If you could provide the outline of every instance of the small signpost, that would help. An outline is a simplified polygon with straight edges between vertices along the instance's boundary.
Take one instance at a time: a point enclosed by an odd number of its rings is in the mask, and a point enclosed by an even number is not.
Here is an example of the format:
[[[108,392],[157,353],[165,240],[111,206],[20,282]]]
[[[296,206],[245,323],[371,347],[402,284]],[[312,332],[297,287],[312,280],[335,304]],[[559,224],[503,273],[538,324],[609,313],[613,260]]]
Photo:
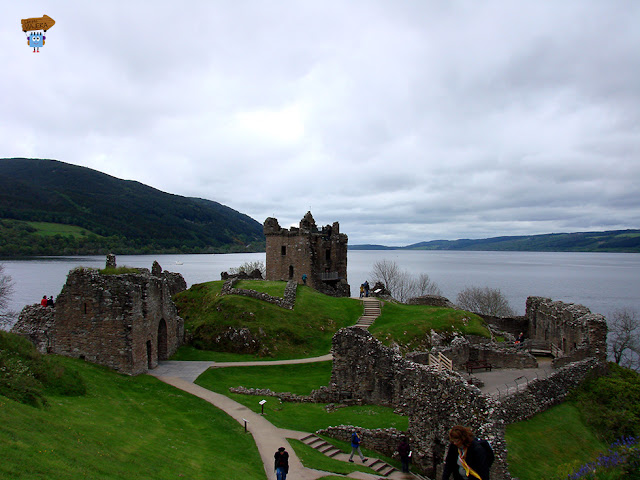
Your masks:
[[[264,404],[266,403],[266,399],[265,401],[264,399],[259,402],[259,403],[261,406],[261,415],[264,415]]]

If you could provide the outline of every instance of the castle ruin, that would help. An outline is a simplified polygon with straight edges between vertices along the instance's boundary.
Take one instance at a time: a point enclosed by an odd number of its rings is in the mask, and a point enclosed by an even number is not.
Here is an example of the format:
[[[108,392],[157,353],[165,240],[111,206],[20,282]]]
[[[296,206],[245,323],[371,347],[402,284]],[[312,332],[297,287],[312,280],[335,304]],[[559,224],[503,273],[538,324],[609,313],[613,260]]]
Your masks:
[[[272,217],[267,218],[264,223],[264,233],[266,237],[266,280],[279,281],[295,280],[299,284],[305,284],[325,294],[340,297],[350,297],[350,287],[347,281],[347,235],[340,233],[338,221],[319,230],[311,213],[307,212],[300,222],[299,228],[293,227],[289,229],[280,227],[277,219]]]
[[[25,306],[11,331],[30,339],[42,353],[54,353],[79,358],[109,367],[122,373],[133,375],[142,374],[157,366],[159,361],[168,359],[184,341],[184,321],[178,315],[172,296],[186,289],[186,283],[182,275],[170,272],[163,272],[158,263],[154,262],[152,269],[137,269],[137,273],[105,274],[95,269],[77,268],[71,271],[53,308],[37,305]],[[109,256],[107,266],[115,267],[115,257]]]

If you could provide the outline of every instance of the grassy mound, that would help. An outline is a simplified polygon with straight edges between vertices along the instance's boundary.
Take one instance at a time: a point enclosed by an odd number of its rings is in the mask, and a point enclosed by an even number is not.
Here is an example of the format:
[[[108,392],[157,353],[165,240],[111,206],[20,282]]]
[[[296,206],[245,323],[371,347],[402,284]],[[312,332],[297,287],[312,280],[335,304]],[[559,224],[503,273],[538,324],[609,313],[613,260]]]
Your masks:
[[[55,357],[60,366],[69,370],[76,370],[85,381],[87,392],[85,396],[69,397],[50,394],[48,408],[36,409],[0,395],[0,441],[2,456],[0,463],[0,478],[61,480],[74,479],[128,480],[133,478],[161,480],[184,478],[199,480],[218,478],[237,478],[238,472],[242,472],[242,479],[264,479],[264,468],[252,437],[244,432],[243,427],[211,404],[145,375],[134,377],[123,376],[103,367],[64,357]]]
[[[381,314],[369,330],[377,338],[386,345],[393,343],[400,345],[402,349],[407,351],[423,349],[430,340],[430,333],[432,329],[445,337],[451,337],[454,333],[466,335],[475,335],[490,338],[490,334],[483,319],[475,314],[464,311],[447,308],[418,305],[409,305],[390,302],[384,302]]]
[[[0,330],[0,395],[31,406],[39,407],[48,405],[47,396],[52,395],[78,396],[86,394],[86,386],[76,370],[63,363],[59,357],[41,355],[30,341],[22,337]]]
[[[330,297],[305,286],[298,286],[295,308],[290,311],[267,302],[247,297],[234,295],[221,296],[222,280],[194,285],[186,291],[179,294],[174,299],[180,315],[185,321],[185,329],[192,334],[192,345],[198,349],[281,359],[326,355],[330,350],[332,336],[341,328],[355,324],[363,310],[360,301],[355,299]],[[238,288],[247,288],[263,291],[273,296],[283,296],[285,282],[247,281],[238,283]],[[180,355],[176,358],[187,359]],[[236,333],[241,330],[242,336]]]

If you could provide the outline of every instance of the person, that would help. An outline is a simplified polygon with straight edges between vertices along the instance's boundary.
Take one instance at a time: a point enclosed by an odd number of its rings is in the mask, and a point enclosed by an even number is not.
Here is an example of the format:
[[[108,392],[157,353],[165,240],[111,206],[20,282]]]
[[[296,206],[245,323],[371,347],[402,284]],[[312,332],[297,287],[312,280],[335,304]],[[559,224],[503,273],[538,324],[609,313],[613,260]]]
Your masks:
[[[411,454],[411,449],[409,444],[406,438],[403,438],[398,446],[398,450],[401,461],[402,469],[402,473],[409,473],[409,465]]]
[[[517,346],[522,346],[523,343],[525,339],[524,333],[522,331],[516,339],[515,344]]]
[[[369,297],[369,286],[368,281],[365,280],[364,285],[365,297]]]
[[[51,295],[47,301],[46,305],[50,307],[54,307],[54,303],[53,296],[52,297]]]
[[[285,447],[280,447],[274,455],[275,463],[275,469],[277,480],[285,480],[289,469],[288,461],[289,455],[286,451]]]
[[[349,458],[349,462],[353,462],[353,455],[357,452],[361,459],[364,464],[368,461],[368,458],[365,458],[360,449],[361,438],[358,431],[353,430],[351,438],[351,442],[352,450],[351,454]]]
[[[307,275],[305,274],[303,274],[302,277],[303,284],[306,285],[307,281]]]
[[[44,295],[41,301],[41,306],[47,306],[48,300],[47,301],[47,297],[48,296]]]
[[[364,294],[364,284],[361,284],[360,289],[360,298],[363,298]]]
[[[452,474],[455,480],[489,480],[490,468],[494,460],[494,453],[488,441],[475,438],[472,431],[467,427],[460,425],[456,425],[449,432],[450,445],[446,457],[442,476],[442,480],[448,480]]]

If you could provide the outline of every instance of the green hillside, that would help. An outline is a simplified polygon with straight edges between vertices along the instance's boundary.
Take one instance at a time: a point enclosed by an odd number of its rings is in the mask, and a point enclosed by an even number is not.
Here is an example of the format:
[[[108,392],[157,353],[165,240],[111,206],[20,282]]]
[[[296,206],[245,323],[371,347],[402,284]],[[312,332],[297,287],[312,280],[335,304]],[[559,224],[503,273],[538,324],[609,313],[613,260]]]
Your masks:
[[[261,224],[253,219],[217,202],[168,194],[135,181],[122,180],[88,168],[68,164],[54,160],[13,158],[0,160],[0,255],[101,254],[115,247],[121,253],[187,253],[253,251],[264,251],[264,238]],[[70,226],[78,230],[64,230]],[[52,234],[52,224],[57,226]]]
[[[478,239],[440,240],[421,242],[403,247],[387,247],[379,245],[357,245],[349,246],[349,250],[372,250],[393,249],[414,250],[505,251],[578,252],[625,252],[636,253],[640,252],[640,230],[618,230],[616,231],[563,233],[558,233],[523,236],[506,236]]]

